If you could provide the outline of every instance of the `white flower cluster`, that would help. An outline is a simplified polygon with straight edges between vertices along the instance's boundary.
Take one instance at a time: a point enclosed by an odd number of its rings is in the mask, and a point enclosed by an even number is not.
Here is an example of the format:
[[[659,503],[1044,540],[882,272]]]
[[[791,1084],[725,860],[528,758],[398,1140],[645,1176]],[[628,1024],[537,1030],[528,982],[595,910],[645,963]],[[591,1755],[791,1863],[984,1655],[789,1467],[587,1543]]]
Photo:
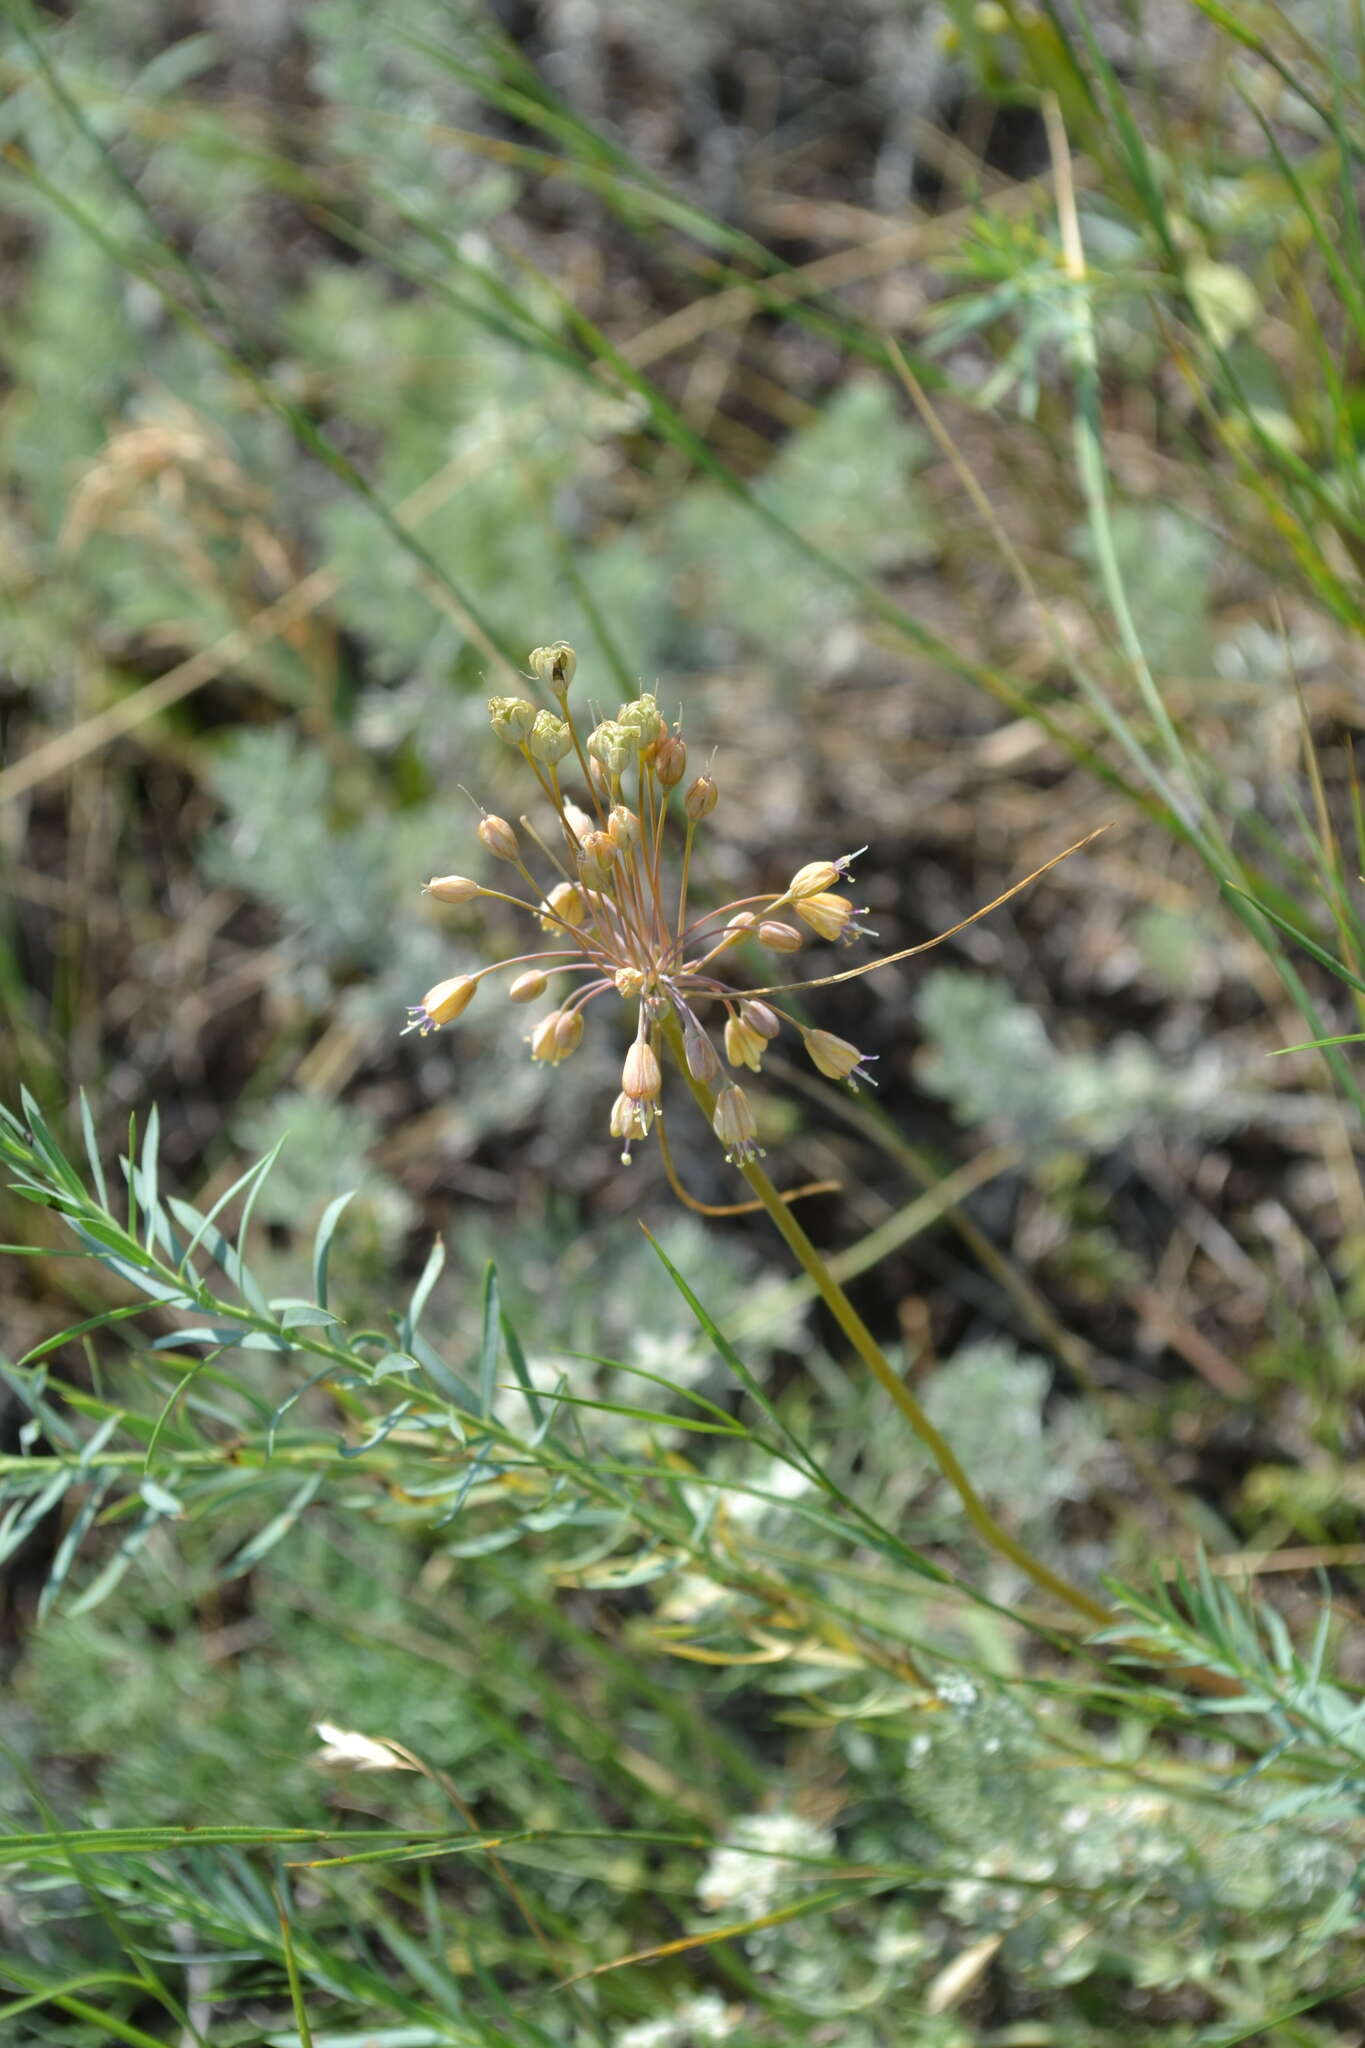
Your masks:
[[[738,2008],[728,2008],[717,1994],[708,1992],[688,2001],[669,2015],[633,2024],[616,2037],[615,2048],[703,2048],[703,2044],[722,2042],[729,2038],[740,2016]]]
[[[726,1912],[744,1919],[760,1918],[790,1894],[820,1880],[821,1872],[793,1859],[816,1859],[831,1856],[835,1846],[833,1833],[792,1812],[772,1812],[745,1816],[730,1829],[723,1845],[714,1851],[696,1889],[700,1905],[709,1912]]]

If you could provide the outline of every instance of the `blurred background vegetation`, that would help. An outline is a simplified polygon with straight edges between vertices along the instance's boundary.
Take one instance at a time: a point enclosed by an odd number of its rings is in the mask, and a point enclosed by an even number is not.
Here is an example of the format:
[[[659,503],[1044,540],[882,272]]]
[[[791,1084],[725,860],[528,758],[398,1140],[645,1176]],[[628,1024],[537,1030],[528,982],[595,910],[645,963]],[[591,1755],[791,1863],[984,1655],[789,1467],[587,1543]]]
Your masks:
[[[977,0],[306,0],[3,0],[0,320],[0,1098],[10,1104],[0,1362],[4,2038],[40,2044],[836,2044],[941,2048],[1265,2042],[1344,2048],[1361,2037],[1363,1291],[1361,802],[1365,542],[1365,27],[1349,0]],[[752,1093],[778,1178],[840,1183],[801,1212],[997,1513],[1061,1571],[1110,1591],[1130,1660],[1074,1647],[1013,1568],[990,1556],[786,1266],[762,1216],[704,1223],[676,1207],[651,1146],[625,1174],[604,1131],[621,1047],[598,1030],[566,1069],[527,1063],[523,1014],[487,1003],[432,1040],[398,1036],[407,1003],[489,955],[498,919],[420,898],[426,875],[475,869],[474,799],[514,815],[523,798],[484,712],[540,641],[575,644],[584,701],[653,691],[717,766],[705,879],[738,896],[854,846],[883,951],[928,939],[1097,826],[1105,836],[939,954],[824,993],[818,1021],[879,1056],[874,1107],[771,1061]],[[320,1757],[316,1723],[400,1743],[424,1768],[373,1777]],[[212,1343],[190,1343],[171,1277],[190,1239],[214,1258]],[[679,1115],[672,1142],[687,1186],[723,1204],[738,1188],[706,1129]],[[1190,1694],[1169,1660],[1224,1679]]]

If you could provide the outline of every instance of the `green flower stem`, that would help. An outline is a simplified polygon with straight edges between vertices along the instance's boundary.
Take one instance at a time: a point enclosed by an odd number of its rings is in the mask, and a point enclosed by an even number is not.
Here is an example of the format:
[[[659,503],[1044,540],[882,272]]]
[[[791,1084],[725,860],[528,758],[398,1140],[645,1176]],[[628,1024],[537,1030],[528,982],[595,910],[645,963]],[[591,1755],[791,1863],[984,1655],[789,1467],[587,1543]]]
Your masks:
[[[763,1168],[753,1161],[740,1168],[749,1185],[859,1357],[902,1414],[944,1478],[957,1495],[967,1519],[984,1543],[1027,1575],[1032,1582],[1099,1627],[1107,1625],[1114,1619],[1108,1609],[1055,1573],[997,1522],[978,1494],[956,1454],[902,1380]],[[709,1123],[715,1110],[714,1092],[692,1076],[687,1067],[677,1018],[670,1015],[663,1024],[663,1035],[670,1052]]]

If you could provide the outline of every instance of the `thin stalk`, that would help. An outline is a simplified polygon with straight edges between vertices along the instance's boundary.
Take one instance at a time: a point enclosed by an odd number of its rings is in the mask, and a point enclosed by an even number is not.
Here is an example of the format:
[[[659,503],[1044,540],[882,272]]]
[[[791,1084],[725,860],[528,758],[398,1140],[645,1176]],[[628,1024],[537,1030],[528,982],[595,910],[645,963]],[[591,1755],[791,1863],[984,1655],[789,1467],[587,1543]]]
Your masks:
[[[682,864],[678,911],[676,923],[676,930],[680,944],[686,932],[686,913],[691,861],[696,827],[695,821],[689,818],[686,827]]]
[[[1106,1626],[1114,1619],[1109,1610],[1053,1571],[999,1523],[977,1493],[955,1452],[902,1380],[761,1165],[751,1161],[740,1168],[758,1200],[861,1360],[901,1413],[943,1477],[957,1495],[967,1519],[983,1542],[1022,1571],[1031,1581],[1095,1625]],[[671,1015],[664,1022],[663,1035],[672,1056],[709,1123],[714,1115],[715,1094],[688,1071],[677,1018]]]

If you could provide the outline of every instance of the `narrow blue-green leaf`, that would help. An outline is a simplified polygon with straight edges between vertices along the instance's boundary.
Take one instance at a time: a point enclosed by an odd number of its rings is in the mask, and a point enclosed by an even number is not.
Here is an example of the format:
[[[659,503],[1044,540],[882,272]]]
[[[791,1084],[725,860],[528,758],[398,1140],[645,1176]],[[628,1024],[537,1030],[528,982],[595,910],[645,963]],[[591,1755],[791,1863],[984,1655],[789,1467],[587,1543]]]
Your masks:
[[[491,1414],[496,1373],[500,1347],[500,1298],[495,1264],[490,1260],[485,1273],[479,1383],[479,1414],[486,1418]]]
[[[150,1271],[154,1263],[137,1238],[131,1236],[114,1220],[87,1212],[77,1216],[64,1212],[74,1235],[101,1258],[105,1250],[113,1251],[126,1264]]]
[[[104,1473],[91,1486],[89,1492],[62,1538],[54,1557],[38,1603],[37,1616],[40,1623],[47,1618],[65,1583],[82,1543],[113,1484],[113,1473]]]
[[[225,1582],[243,1574],[258,1564],[289,1534],[300,1517],[318,1493],[326,1475],[319,1470],[303,1482],[284,1509],[274,1517],[225,1565],[221,1577]]]
[[[93,1185],[101,1207],[108,1209],[108,1192],[92,1116],[86,1092],[82,1089],[79,1095],[80,1116],[84,1141]]]
[[[173,1518],[183,1515],[185,1507],[178,1497],[156,1481],[145,1475],[139,1485],[139,1492],[144,1500],[158,1515]]]
[[[443,1268],[446,1254],[443,1239],[439,1235],[434,1240],[400,1326],[398,1342],[401,1349],[409,1349],[430,1295]]]
[[[160,1208],[158,1197],[160,1127],[159,1106],[154,1100],[148,1115],[144,1132],[141,1161],[142,1185],[140,1192],[144,1211],[146,1248],[150,1251],[159,1232]]]
[[[419,1333],[413,1333],[410,1349],[445,1400],[468,1414],[480,1414],[475,1390],[442,1359],[428,1340]]]
[[[390,1351],[380,1358],[370,1370],[370,1383],[378,1383],[387,1378],[421,1370],[419,1362],[407,1352]]]
[[[133,1303],[91,1317],[34,1347],[17,1362],[17,1369],[25,1368],[76,1338],[98,1328],[146,1313],[143,1303]]]
[[[21,1089],[21,1103],[34,1146],[47,1164],[55,1181],[69,1193],[82,1201],[89,1201],[86,1189],[53,1136],[41,1109],[28,1089]]]
[[[268,1458],[273,1455],[275,1437],[280,1423],[284,1417],[307,1392],[324,1381],[338,1379],[340,1369],[330,1364],[316,1371],[291,1390],[275,1409],[268,1422],[266,1436],[266,1453]]]
[[[502,1335],[514,1374],[525,1399],[534,1425],[539,1433],[543,1428],[545,1419],[540,1400],[532,1380],[524,1351],[517,1333],[504,1311],[500,1319]]]
[[[1357,1032],[1310,1040],[1271,1050],[1270,1057],[1277,1057],[1301,1051],[1365,1042],[1365,1033]]]
[[[143,1267],[104,1247],[96,1236],[84,1224],[71,1227],[101,1264],[148,1298],[183,1309],[191,1309],[196,1305],[183,1288],[163,1281]]]
[[[1299,945],[1330,972],[1361,993],[1365,993],[1365,980],[1358,976],[1312,937],[1250,892],[1226,880],[1222,885],[1225,893],[1241,899]]]
[[[66,1603],[64,1611],[70,1618],[77,1618],[93,1610],[113,1591],[144,1548],[151,1533],[165,1517],[162,1511],[151,1508],[123,1540],[97,1573],[76,1596]]]
[[[242,1326],[231,1324],[218,1326],[198,1326],[173,1332],[156,1339],[150,1348],[155,1352],[180,1350],[189,1345],[208,1344],[227,1349],[239,1347],[243,1340]]]
[[[319,1306],[325,1308],[327,1303],[328,1267],[331,1243],[341,1217],[348,1204],[353,1200],[357,1190],[351,1189],[334,1198],[328,1205],[318,1225],[314,1240],[312,1259],[313,1267],[314,1297]]]
[[[248,1188],[262,1172],[265,1162],[258,1159],[245,1169],[215,1201],[207,1215],[202,1214],[194,1205],[175,1197],[168,1198],[168,1205],[182,1225],[193,1233],[181,1263],[187,1265],[202,1242],[225,1274],[230,1278],[233,1247],[216,1225],[216,1219],[243,1190]]]
[[[228,1275],[238,1287],[244,1299],[260,1311],[266,1312],[265,1294],[252,1275],[246,1262],[245,1255],[252,1212],[261,1190],[283,1147],[285,1140],[282,1136],[259,1163],[257,1173],[246,1195]]]
[[[361,1456],[378,1446],[406,1417],[412,1410],[414,1404],[410,1401],[405,1401],[380,1419],[365,1439],[357,1445],[343,1445],[340,1449],[341,1458],[351,1460]]]
[[[0,1564],[13,1554],[78,1479],[74,1467],[56,1472],[45,1487],[31,1497],[26,1506],[21,1500],[14,1503],[4,1526],[0,1528]]]
[[[277,1313],[282,1329],[322,1326],[337,1326],[341,1319],[325,1308],[299,1300],[276,1297],[269,1305],[272,1312]]]
[[[960,1584],[951,1575],[884,1529],[853,1501],[784,1422],[736,1350],[650,1232],[644,1230],[652,1248],[716,1350],[760,1408],[781,1438],[789,1445],[788,1462],[814,1480],[861,1524],[880,1548],[894,1545],[894,1555],[911,1570],[940,1584]]]

